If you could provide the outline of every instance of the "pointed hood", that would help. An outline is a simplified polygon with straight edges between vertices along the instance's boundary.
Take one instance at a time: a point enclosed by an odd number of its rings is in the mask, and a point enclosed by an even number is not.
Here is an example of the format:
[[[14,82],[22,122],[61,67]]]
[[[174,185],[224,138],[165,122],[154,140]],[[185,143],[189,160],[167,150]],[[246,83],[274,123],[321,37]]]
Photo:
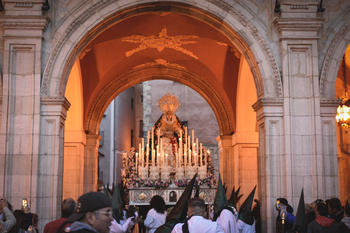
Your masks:
[[[122,213],[122,203],[120,202],[120,198],[117,196],[120,196],[118,184],[115,189],[111,200],[112,204],[111,209],[112,207],[112,214],[114,219],[119,223],[123,216]]]
[[[199,191],[200,187],[198,185],[196,191],[196,192],[194,196],[195,197],[199,197]]]
[[[227,190],[228,186],[226,186],[225,181],[223,185],[225,194],[227,193]]]
[[[300,200],[299,198],[299,203],[296,216],[295,219],[294,225],[292,230],[298,230],[301,228],[307,229],[308,224],[307,221],[305,213],[305,208],[304,197],[303,188],[301,191]]]
[[[228,201],[228,205],[231,206],[232,206],[237,209],[236,204],[234,200],[235,200],[236,192],[235,193],[235,188],[233,185],[233,191],[232,189],[231,195]]]
[[[195,175],[187,186],[183,193],[179,199],[170,213],[167,217],[166,223],[156,229],[155,233],[171,233],[172,230],[177,223],[180,223],[185,221],[187,214],[188,207],[187,202],[187,200],[191,198],[192,192],[197,175],[196,173]]]
[[[219,173],[219,180],[218,184],[214,201],[214,219],[212,220],[216,221],[220,214],[223,209],[227,208],[228,204],[228,203],[223,185],[222,184],[221,176]]]
[[[112,194],[111,196],[110,192],[108,192],[108,191],[104,185],[103,186],[103,190],[106,195],[111,199],[112,198]]]
[[[239,212],[238,219],[239,219],[249,225],[252,225],[254,222],[254,218],[252,214],[251,213],[252,203],[253,203],[256,187],[256,185],[253,190],[246,199],[241,206]]]

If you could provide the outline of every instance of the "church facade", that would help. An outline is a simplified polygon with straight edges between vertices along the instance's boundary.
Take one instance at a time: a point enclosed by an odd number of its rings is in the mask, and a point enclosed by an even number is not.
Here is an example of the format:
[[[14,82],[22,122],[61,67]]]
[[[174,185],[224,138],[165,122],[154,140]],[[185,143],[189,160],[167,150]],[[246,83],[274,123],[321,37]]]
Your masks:
[[[63,197],[77,197],[86,192],[97,190],[99,133],[99,127],[105,111],[116,96],[131,87],[146,81],[162,79],[174,81],[190,87],[206,100],[215,114],[219,129],[217,139],[220,152],[220,174],[229,188],[242,186],[245,196],[257,185],[256,197],[261,203],[262,232],[274,232],[276,213],[274,208],[275,198],[286,197],[296,208],[303,187],[306,202],[338,196],[344,202],[350,195],[348,137],[345,129],[338,126],[335,118],[342,94],[347,88],[346,73],[350,75],[350,13],[350,2],[346,0],[331,1],[311,0],[300,1],[290,0],[263,1],[193,0],[162,1],[150,0],[59,0],[1,0],[0,19],[1,116],[0,135],[0,192],[19,210],[22,198],[27,198],[32,212],[38,214],[42,225],[60,216],[60,205]]]

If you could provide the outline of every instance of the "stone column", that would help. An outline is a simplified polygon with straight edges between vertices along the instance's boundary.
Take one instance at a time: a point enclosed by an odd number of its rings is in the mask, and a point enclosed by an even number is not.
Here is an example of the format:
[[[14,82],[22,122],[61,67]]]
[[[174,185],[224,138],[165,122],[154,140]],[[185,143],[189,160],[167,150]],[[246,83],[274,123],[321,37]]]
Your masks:
[[[98,169],[98,153],[99,141],[101,140],[101,136],[99,135],[87,135],[86,138],[85,154],[84,159],[84,193],[91,191],[97,191]]]
[[[318,31],[323,23],[324,19],[317,17],[317,9],[318,1],[313,1],[309,0],[296,5],[292,2],[285,2],[281,3],[281,16],[274,21],[274,23],[280,35],[280,41],[284,95],[284,109],[285,147],[287,184],[286,189],[282,194],[295,206],[297,205],[302,187],[304,189],[305,201],[310,202],[317,198],[326,199],[334,196],[338,196],[338,191],[332,182],[337,178],[337,174],[336,169],[330,168],[337,163],[336,152],[331,158],[325,146],[330,145],[334,145],[335,139],[335,134],[331,133],[332,136],[327,138],[323,136],[324,125],[321,119],[321,114],[318,59]],[[335,128],[335,124],[331,123],[329,129]],[[324,176],[327,170],[328,175]]]
[[[259,193],[258,178],[258,149],[259,147],[258,132],[237,132],[232,136],[233,156],[233,162],[234,166],[230,168],[234,174],[234,185],[236,190],[241,186],[240,193],[245,195],[244,196],[239,203],[240,205],[257,184],[255,195],[257,197]],[[228,186],[227,196],[230,196],[233,186]]]
[[[37,188],[37,208],[31,211],[37,213],[40,217],[41,230],[46,223],[60,217],[61,213],[62,192],[63,180],[64,141],[64,125],[70,104],[66,98],[62,97],[42,97],[41,100],[40,143],[40,152],[38,161]]]
[[[0,195],[8,197],[10,202],[14,205],[14,209],[21,209],[21,198],[27,198],[32,212],[37,212],[38,209],[37,200],[40,188],[37,178],[41,172],[39,164],[39,144],[40,122],[40,96],[42,40],[42,35],[48,24],[48,18],[42,15],[42,6],[44,2],[36,1],[37,2],[20,3],[8,0],[3,2],[5,9],[4,14],[0,16],[0,24],[2,31],[3,46],[2,81],[2,109],[0,143],[0,167],[4,168],[0,175]]]
[[[235,167],[233,154],[232,139],[232,135],[221,135],[216,138],[217,142],[218,140],[218,145],[220,153],[220,173],[222,180],[222,182],[231,187],[233,187],[234,183],[234,177],[235,171],[231,168]]]
[[[275,232],[275,221],[277,212],[274,207],[275,199],[283,195],[287,185],[286,166],[286,156],[283,154],[284,150],[283,107],[283,99],[261,98],[253,106],[253,107],[257,114],[257,118],[259,129],[259,154],[258,159],[259,193],[261,208],[260,215],[261,213],[261,222],[262,232]]]

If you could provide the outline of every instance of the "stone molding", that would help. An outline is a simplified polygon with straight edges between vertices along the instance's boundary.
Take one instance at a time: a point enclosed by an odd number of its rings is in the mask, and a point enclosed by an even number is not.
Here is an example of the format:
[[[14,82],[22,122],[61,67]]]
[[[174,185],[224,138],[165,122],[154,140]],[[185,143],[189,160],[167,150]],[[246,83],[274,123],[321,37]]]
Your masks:
[[[109,0],[99,2],[92,6],[74,20],[65,31],[59,39],[52,52],[47,63],[43,76],[42,95],[46,97],[49,93],[49,80],[51,76],[54,66],[60,52],[66,41],[72,33],[92,15],[111,3],[115,1]],[[274,56],[269,46],[257,28],[242,14],[232,6],[222,1],[214,0],[208,0],[212,3],[232,14],[243,26],[247,27],[250,31],[253,37],[257,39],[258,43],[265,53],[271,66],[274,79],[275,91],[277,97],[282,97],[282,87],[281,78],[278,66]]]
[[[64,107],[68,110],[70,108],[71,104],[65,97],[41,97],[41,105],[62,105]]]
[[[320,103],[321,107],[335,107],[339,106],[342,102],[342,99],[320,99]]]
[[[253,108],[256,112],[259,108],[263,107],[268,106],[283,106],[283,99],[281,98],[259,98],[257,102],[252,105]]]
[[[1,18],[0,16],[0,26],[5,29],[32,29],[43,30],[43,33],[47,28],[50,21],[49,17],[43,16],[36,16],[28,17],[24,18],[20,16],[5,16],[7,17],[2,16]]]
[[[283,31],[313,31],[317,32],[321,27],[323,23],[324,19],[310,19],[298,18],[296,19],[278,18],[273,21],[273,22],[278,32],[280,33]]]
[[[275,58],[272,51],[264,38],[256,27],[242,14],[237,10],[231,7],[230,13],[233,13],[233,16],[240,21],[242,25],[248,28],[253,36],[254,37],[256,38],[261,48],[262,48],[266,55],[270,64],[270,66],[272,69],[272,73],[273,73],[276,96],[277,97],[281,97],[283,96],[282,91],[282,87],[281,78],[278,66]],[[254,72],[253,75],[257,75]]]
[[[323,97],[324,97],[324,88],[326,77],[329,71],[329,65],[331,58],[333,58],[336,46],[338,46],[340,40],[343,40],[345,34],[349,32],[350,28],[350,20],[348,20],[342,27],[338,32],[332,41],[329,47],[325,56],[321,72],[320,73],[320,96]]]

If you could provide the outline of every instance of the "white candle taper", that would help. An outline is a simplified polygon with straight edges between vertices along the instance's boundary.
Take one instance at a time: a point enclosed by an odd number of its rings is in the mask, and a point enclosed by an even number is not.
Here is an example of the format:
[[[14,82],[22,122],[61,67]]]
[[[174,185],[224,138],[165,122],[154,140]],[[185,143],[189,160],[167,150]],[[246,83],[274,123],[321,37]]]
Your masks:
[[[201,161],[200,167],[204,166],[203,165],[203,161],[202,148],[202,143],[200,143],[200,163]]]
[[[136,166],[135,164],[136,172],[138,171],[137,166],[138,168],[138,153],[136,153],[135,156],[135,162]]]

